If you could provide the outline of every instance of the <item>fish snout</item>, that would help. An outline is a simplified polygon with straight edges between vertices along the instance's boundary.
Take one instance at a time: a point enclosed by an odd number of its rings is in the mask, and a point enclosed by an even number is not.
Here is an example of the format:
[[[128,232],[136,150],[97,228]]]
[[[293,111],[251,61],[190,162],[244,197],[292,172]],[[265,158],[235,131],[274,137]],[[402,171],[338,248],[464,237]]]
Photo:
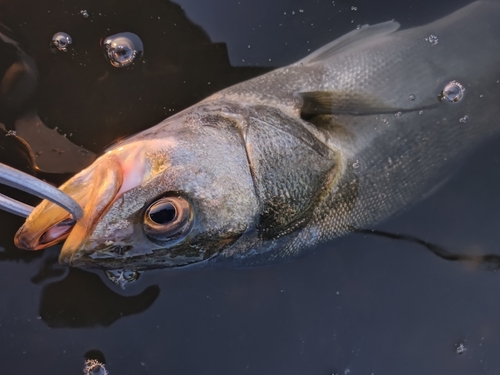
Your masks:
[[[60,261],[68,264],[73,253],[78,251],[96,224],[98,219],[115,199],[123,184],[123,168],[117,155],[111,154],[102,157],[94,164],[73,177],[59,188],[73,198],[84,210],[84,215],[80,220],[76,221],[71,218],[68,212],[52,202],[45,200],[38,205],[15,235],[15,245],[19,248],[27,250],[41,250],[66,240],[60,256]]]

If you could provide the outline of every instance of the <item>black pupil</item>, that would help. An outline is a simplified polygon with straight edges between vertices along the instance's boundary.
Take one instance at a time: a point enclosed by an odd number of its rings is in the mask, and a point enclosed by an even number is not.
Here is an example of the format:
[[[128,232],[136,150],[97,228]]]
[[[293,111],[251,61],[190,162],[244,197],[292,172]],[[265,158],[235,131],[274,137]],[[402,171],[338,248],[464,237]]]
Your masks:
[[[167,224],[171,222],[175,219],[176,214],[176,210],[174,206],[170,203],[162,203],[151,209],[149,215],[151,220],[158,224]]]

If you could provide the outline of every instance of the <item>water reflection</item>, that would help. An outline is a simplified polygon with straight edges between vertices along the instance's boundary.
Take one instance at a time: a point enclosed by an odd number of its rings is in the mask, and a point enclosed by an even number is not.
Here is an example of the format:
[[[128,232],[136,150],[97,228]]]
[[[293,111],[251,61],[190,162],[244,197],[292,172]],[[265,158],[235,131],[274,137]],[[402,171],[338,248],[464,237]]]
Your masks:
[[[403,374],[408,373],[445,374],[493,373],[500,368],[498,314],[500,297],[497,286],[498,275],[488,272],[472,272],[449,262],[442,262],[420,251],[407,251],[406,241],[388,241],[382,238],[350,236],[323,247],[317,254],[279,266],[247,270],[208,269],[145,275],[133,289],[157,283],[162,288],[161,296],[157,287],[149,287],[131,299],[95,274],[58,267],[56,249],[43,252],[22,252],[14,248],[11,240],[22,220],[0,212],[0,262],[4,279],[0,301],[0,321],[4,343],[0,348],[3,359],[2,372],[14,374],[82,373],[83,357],[105,362],[111,374],[177,373],[326,374],[339,372]],[[211,43],[205,32],[188,20],[179,6],[167,1],[130,2],[1,0],[0,20],[15,27],[15,33],[31,40],[26,49],[38,64],[41,82],[34,103],[43,122],[63,130],[75,144],[82,144],[96,152],[115,139],[136,132],[193,103],[213,91],[266,70],[229,67],[224,44]],[[413,213],[397,219],[387,230],[415,233],[423,226],[419,237],[455,249],[457,244],[485,240],[492,252],[497,244],[498,207],[491,203],[500,184],[494,184],[498,161],[498,146],[469,171],[421,209],[428,214],[423,219]],[[312,35],[324,35],[319,45],[332,39],[329,29],[340,35],[349,28],[353,13],[336,1],[336,6],[329,0],[321,11],[327,25],[324,30],[313,13],[317,2],[304,3],[305,12],[294,16],[296,31],[280,41],[280,36],[267,31],[267,41],[306,44]],[[406,2],[372,2],[359,0],[355,23],[379,22],[394,18],[422,24],[459,7],[457,2],[422,1],[409,12]],[[131,30],[144,38],[148,61],[133,70],[118,70],[109,65],[95,41],[122,30]],[[269,13],[282,14],[296,3],[257,1],[246,4],[262,21],[262,30],[280,31],[277,20],[263,20]],[[67,30],[81,49],[74,54],[50,54],[46,40],[58,30]],[[220,13],[229,14],[229,22],[241,22],[224,7],[244,7],[245,1],[193,3],[197,7],[220,7]],[[29,170],[21,151],[14,145],[3,157]],[[61,183],[68,175],[43,175],[52,182]],[[120,310],[130,313],[135,307],[138,313],[120,320]],[[468,348],[460,357],[455,350],[461,342]],[[484,165],[489,179],[485,182],[483,175],[477,165]],[[340,9],[350,18],[334,17]],[[80,10],[87,9],[90,17],[81,16]],[[47,330],[46,325],[69,328]],[[71,328],[94,326],[98,328],[76,330]],[[14,122],[3,120],[12,131]],[[305,17],[311,21],[300,28]],[[252,42],[252,54],[258,50]],[[343,22],[345,30],[336,28]]]
[[[226,45],[222,43],[213,43],[203,30],[188,19],[181,6],[172,2],[156,0],[140,3],[114,0],[105,2],[95,0],[87,1],[84,8],[91,17],[83,18],[77,3],[49,0],[41,2],[24,0],[3,9],[0,15],[0,21],[8,24],[11,19],[21,19],[32,27],[28,36],[31,54],[35,55],[40,77],[35,102],[40,118],[52,128],[56,127],[74,143],[98,153],[115,139],[132,134],[151,126],[180,110],[227,86],[269,71],[271,68],[253,67],[232,67],[229,62]],[[124,31],[133,32],[141,37],[146,53],[141,62],[124,69],[116,69],[107,61],[99,44],[109,36]],[[75,40],[69,53],[52,54],[47,46],[46,25],[51,24],[50,30],[67,32]],[[12,26],[15,33],[26,34],[26,29],[16,23]],[[25,12],[27,5],[32,11]]]
[[[95,158],[94,154],[74,144],[56,129],[52,130],[46,127],[33,108],[33,98],[38,82],[38,72],[34,60],[23,50],[18,42],[14,40],[11,30],[0,26],[0,120],[3,130],[15,137],[20,150],[13,150],[14,139],[10,138],[9,143],[3,136],[0,146],[4,146],[8,142],[8,147],[1,148],[0,161],[18,165],[20,159],[23,167],[27,163],[31,173],[37,170],[54,173],[74,173],[89,165]],[[60,49],[66,51],[69,43],[63,33],[57,33],[54,37]]]
[[[12,249],[8,249],[4,247],[0,247],[0,262],[11,261],[20,261],[26,263],[28,263],[36,259],[40,258],[43,254],[39,252],[21,253],[17,250],[13,248]]]
[[[131,296],[123,296],[110,289],[98,275],[78,269],[71,268],[68,272],[67,276],[62,280],[50,283],[43,287],[40,300],[39,311],[40,318],[51,328],[81,328],[99,326],[108,326],[120,319],[135,314],[140,314],[146,310],[153,304],[160,294],[160,288],[156,285],[148,286],[139,294]],[[54,269],[49,271],[54,275]]]
[[[39,312],[40,318],[51,328],[81,328],[99,326],[110,326],[119,319],[130,315],[139,314],[151,307],[160,295],[160,288],[157,284],[149,286],[137,295],[129,296],[122,295],[103,281],[104,273],[100,276],[94,273],[58,265],[57,260],[57,252],[53,252],[45,257],[38,272],[31,280],[34,284],[44,284],[40,299]],[[357,230],[358,233],[371,235],[418,244],[444,260],[474,263],[475,267],[490,271],[497,271],[500,267],[500,255],[492,254],[479,255],[455,253],[442,247],[412,236],[373,230]],[[260,294],[258,298],[254,300],[243,292],[246,287],[233,285],[227,293],[227,298],[236,311],[240,311],[239,305],[246,306],[264,306],[268,297],[266,293]],[[275,281],[271,279],[259,278],[252,281],[256,289],[266,290]],[[0,253],[0,260],[7,260],[2,258],[2,253]],[[403,247],[405,252],[411,249]],[[401,257],[406,256],[400,252]],[[170,287],[175,290],[175,285]]]
[[[471,254],[457,253],[436,244],[431,243],[420,238],[414,236],[396,233],[392,233],[378,230],[359,230],[352,230],[357,233],[372,235],[403,241],[420,245],[435,255],[445,260],[461,262],[467,263],[473,265],[477,268],[494,272],[500,269],[500,255],[496,254]]]
[[[140,293],[134,296],[125,296],[117,292],[117,288],[111,287],[97,274],[61,266],[57,262],[59,249],[49,252],[34,252],[4,251],[0,253],[0,261],[13,260],[20,260],[27,261],[35,259],[43,255],[44,259],[40,262],[39,271],[30,279],[34,284],[43,285],[39,305],[39,316],[51,328],[81,328],[99,326],[110,326],[118,320],[134,314],[140,314],[152,306],[159,297],[160,289],[157,285],[149,286]],[[359,232],[423,245],[427,249],[446,260],[472,260],[478,263],[482,258],[487,269],[493,259],[498,263],[500,257],[494,254],[478,257],[467,255],[455,254],[439,246],[431,244],[415,237],[395,234],[386,231],[359,231]],[[226,293],[226,299],[234,311],[244,313],[243,306],[250,307],[263,314],[261,318],[265,319],[267,312],[266,306],[270,301],[271,296],[267,293],[261,293],[248,295],[246,291],[247,286],[237,284],[230,287]],[[281,288],[273,278],[261,276],[252,280],[251,284],[255,290],[268,290],[273,285],[272,289]],[[200,283],[204,277],[194,274],[194,284]],[[172,284],[169,288],[171,292],[180,286]],[[404,258],[405,254],[400,252],[398,257]],[[298,263],[294,263],[294,268],[300,267]],[[403,252],[411,249],[402,247]],[[248,272],[243,270],[233,270],[237,272]],[[270,271],[263,271],[264,275]]]
[[[159,285],[150,285],[136,295],[122,295],[123,290],[118,287],[115,288],[103,281],[104,273],[100,276],[94,273],[59,265],[57,260],[60,247],[54,251],[21,252],[14,249],[0,248],[0,262],[18,262],[29,263],[35,261],[39,265],[35,275],[30,278],[33,284],[42,286],[40,297],[38,314],[49,327],[58,328],[81,328],[97,326],[108,326],[120,319],[135,314],[140,314],[153,305],[160,293]]]
[[[8,162],[11,167],[32,175],[35,174],[36,167],[34,163],[34,156],[32,151],[28,144],[21,138],[16,136],[13,132],[8,132],[7,130],[0,128],[0,162]]]
[[[37,83],[37,69],[35,63],[31,57],[27,54],[23,50],[15,39],[11,30],[0,24],[0,119],[1,123],[8,124],[21,113],[28,104],[34,93]]]
[[[52,173],[75,173],[80,171],[92,163],[95,159],[96,155],[82,147],[71,142],[65,135],[61,134],[55,129],[49,129],[41,120],[35,111],[29,111],[15,121],[15,127],[17,136],[26,141],[29,145],[35,157],[33,161],[36,164],[37,170]]]

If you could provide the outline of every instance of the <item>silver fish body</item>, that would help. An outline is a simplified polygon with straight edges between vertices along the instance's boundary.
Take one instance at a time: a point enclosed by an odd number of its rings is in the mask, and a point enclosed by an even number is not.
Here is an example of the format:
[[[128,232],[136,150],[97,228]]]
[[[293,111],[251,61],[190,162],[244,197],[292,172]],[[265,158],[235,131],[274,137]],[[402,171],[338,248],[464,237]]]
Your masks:
[[[115,146],[90,166],[61,187],[85,207],[84,219],[72,226],[63,212],[45,201],[33,213],[15,237],[18,247],[31,249],[43,248],[67,237],[60,258],[60,262],[78,266],[138,269],[181,266],[208,261],[229,260],[234,264],[254,265],[298,254],[316,244],[378,222],[421,200],[450,176],[457,165],[485,140],[498,133],[500,88],[500,1],[477,1],[444,18],[425,26],[399,31],[397,22],[362,27],[340,38],[296,63],[226,89],[149,129]]]

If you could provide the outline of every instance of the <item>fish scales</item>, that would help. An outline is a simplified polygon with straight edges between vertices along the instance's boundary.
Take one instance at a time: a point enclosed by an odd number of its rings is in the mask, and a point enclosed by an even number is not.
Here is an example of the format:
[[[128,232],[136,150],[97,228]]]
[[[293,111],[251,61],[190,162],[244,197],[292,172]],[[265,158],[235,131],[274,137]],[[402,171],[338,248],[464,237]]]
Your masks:
[[[360,116],[334,115],[331,121],[342,126],[344,130],[354,135],[341,144],[348,170],[338,188],[334,189],[318,208],[309,225],[300,231],[287,247],[276,252],[277,257],[295,254],[311,244],[347,233],[355,228],[364,228],[401,211],[422,199],[456,170],[455,165],[465,158],[485,139],[498,133],[500,125],[499,113],[493,110],[500,99],[500,84],[496,81],[500,74],[500,23],[500,4],[496,2],[477,2],[443,19],[427,25],[385,35],[371,44],[344,50],[326,60],[307,65],[287,67],[257,78],[250,82],[227,89],[213,96],[222,99],[238,100],[239,96],[252,98],[252,102],[271,102],[276,106],[290,102],[294,92],[335,91],[347,96],[361,92],[374,97],[390,106],[401,109],[426,107],[436,101],[442,87],[449,81],[457,80],[466,86],[467,99],[456,108],[454,103],[427,110],[416,110],[398,117],[393,113]],[[334,150],[339,148],[337,127],[323,141]],[[428,41],[430,35],[438,35],[439,43],[435,46]],[[293,108],[298,113],[301,107],[300,101],[295,101]],[[465,124],[458,121],[466,114],[470,120]],[[355,171],[352,165],[356,163],[360,166]]]

